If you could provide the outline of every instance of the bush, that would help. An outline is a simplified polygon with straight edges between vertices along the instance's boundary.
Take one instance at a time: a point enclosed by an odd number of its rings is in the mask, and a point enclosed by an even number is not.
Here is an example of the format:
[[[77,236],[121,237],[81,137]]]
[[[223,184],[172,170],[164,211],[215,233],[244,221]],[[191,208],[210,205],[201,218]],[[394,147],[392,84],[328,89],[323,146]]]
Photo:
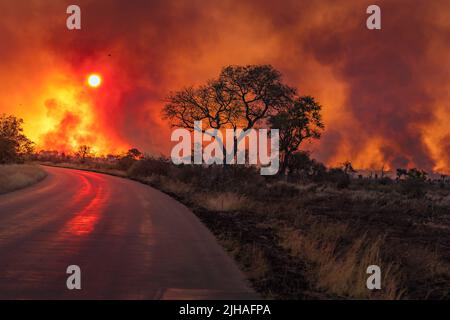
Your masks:
[[[224,166],[220,165],[202,166],[194,165],[192,166],[183,166],[177,167],[181,170],[177,174],[178,179],[182,181],[186,181],[186,179],[204,189],[218,191],[234,191],[246,189],[247,185],[263,185],[265,181],[256,168],[241,166]]]
[[[329,181],[335,184],[338,189],[348,188],[350,184],[351,180],[350,181],[350,176],[341,169],[339,168],[333,168],[331,169],[330,169],[327,176],[328,176],[328,181]]]
[[[154,175],[162,175],[166,176],[168,172],[171,165],[164,159],[159,159],[150,158],[134,162],[128,171],[128,175],[133,178],[142,177],[148,177]]]
[[[118,160],[116,165],[116,169],[120,170],[127,171],[131,168],[136,161],[136,160],[128,156],[123,156],[125,157],[122,157]]]
[[[416,169],[417,168],[412,168],[407,172],[405,180],[401,181],[401,189],[408,197],[413,198],[421,198],[425,196],[426,192],[426,186],[427,174],[425,171]]]

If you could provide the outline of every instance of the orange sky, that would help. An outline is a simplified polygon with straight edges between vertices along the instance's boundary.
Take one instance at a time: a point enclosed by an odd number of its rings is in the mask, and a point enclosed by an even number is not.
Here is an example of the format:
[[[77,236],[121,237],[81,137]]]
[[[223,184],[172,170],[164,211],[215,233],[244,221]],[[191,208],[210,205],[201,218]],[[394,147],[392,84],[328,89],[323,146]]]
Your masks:
[[[178,1],[146,1],[82,0],[76,1],[82,10],[82,31],[67,31],[65,9],[72,1],[0,1],[0,112],[18,115],[24,119],[26,132],[40,147],[69,152],[81,144],[92,145],[98,153],[118,152],[132,146],[153,154],[168,154],[171,146],[169,124],[161,120],[160,110],[167,92],[189,85],[199,84],[219,74],[221,67],[232,64],[271,64],[282,72],[287,83],[298,88],[301,94],[313,95],[324,107],[325,133],[321,141],[303,145],[318,159],[332,165],[351,159],[360,168],[380,168],[384,164],[391,167],[416,166],[430,170],[450,171],[450,108],[449,104],[450,72],[450,38],[449,1],[376,1],[382,8],[382,31],[370,31],[365,28],[365,10],[372,0],[318,1],[285,0],[221,1],[192,0]],[[86,86],[86,77],[93,71],[103,76],[102,86],[95,89]]]

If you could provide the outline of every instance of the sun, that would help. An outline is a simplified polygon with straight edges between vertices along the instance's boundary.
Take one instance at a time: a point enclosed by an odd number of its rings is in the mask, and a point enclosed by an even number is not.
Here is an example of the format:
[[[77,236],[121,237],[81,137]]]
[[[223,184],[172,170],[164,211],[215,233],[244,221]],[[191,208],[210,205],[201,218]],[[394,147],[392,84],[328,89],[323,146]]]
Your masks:
[[[87,81],[89,86],[95,88],[96,88],[100,86],[102,82],[102,79],[100,75],[96,74],[90,74]]]

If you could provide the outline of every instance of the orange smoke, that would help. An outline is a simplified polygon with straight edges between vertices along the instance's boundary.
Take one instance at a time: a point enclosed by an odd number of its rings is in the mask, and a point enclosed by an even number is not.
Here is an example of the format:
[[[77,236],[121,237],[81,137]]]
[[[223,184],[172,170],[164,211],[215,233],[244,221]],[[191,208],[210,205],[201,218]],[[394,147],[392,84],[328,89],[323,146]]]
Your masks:
[[[449,88],[450,84],[449,1],[377,1],[382,10],[382,30],[370,31],[365,28],[366,8],[373,2],[368,0],[273,1],[267,0],[231,1],[103,0],[79,0],[82,13],[82,30],[69,32],[65,26],[65,0],[47,2],[31,0],[25,3],[1,1],[0,6],[0,111],[24,117],[26,133],[42,148],[71,152],[83,143],[92,146],[97,153],[115,153],[133,146],[152,154],[170,154],[170,124],[162,120],[160,111],[168,91],[202,83],[217,75],[223,66],[235,64],[271,64],[284,74],[286,83],[297,87],[301,94],[313,95],[322,104],[326,129],[322,140],[301,146],[313,151],[313,156],[333,166],[350,159],[358,168],[393,168],[405,166],[450,172]],[[102,76],[102,85],[94,89],[86,85],[86,77],[94,72]]]

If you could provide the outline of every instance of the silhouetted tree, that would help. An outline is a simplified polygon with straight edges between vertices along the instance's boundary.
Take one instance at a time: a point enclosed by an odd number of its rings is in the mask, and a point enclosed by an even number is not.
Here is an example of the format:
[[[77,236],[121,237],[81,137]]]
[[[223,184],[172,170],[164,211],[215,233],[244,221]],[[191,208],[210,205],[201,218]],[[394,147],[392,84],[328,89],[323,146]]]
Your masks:
[[[130,169],[133,164],[137,161],[142,160],[144,156],[143,155],[137,148],[133,148],[128,150],[126,154],[120,157],[119,158],[116,165],[119,170],[126,170]]]
[[[342,164],[342,170],[343,170],[345,174],[352,174],[357,172],[353,167],[351,162],[349,161],[347,161]]]
[[[342,168],[330,168],[328,172],[328,180],[335,183],[338,188],[347,188],[350,184],[350,177],[347,173],[346,174]]]
[[[173,93],[167,98],[167,102],[163,110],[164,117],[170,120],[173,126],[196,130],[193,122],[203,120],[204,125],[203,132],[208,129],[241,128],[247,130],[252,128],[259,124],[283,105],[295,94],[295,90],[282,83],[281,74],[270,65],[249,65],[247,66],[229,66],[224,68],[218,78],[208,81],[206,85],[196,88],[190,87],[178,92]],[[234,151],[236,150],[238,139],[234,138]]]
[[[428,173],[423,170],[420,170],[416,168],[413,168],[408,170],[407,176],[409,179],[413,179],[426,181]]]
[[[401,180],[402,177],[407,175],[407,170],[402,168],[397,168],[399,169],[396,169],[397,180]]]
[[[91,154],[91,147],[90,147],[86,145],[80,145],[77,152],[76,155],[80,160],[83,164],[85,162],[86,158],[90,156]]]
[[[405,180],[401,181],[401,188],[409,197],[416,198],[420,198],[425,196],[426,192],[426,188],[427,174],[425,171],[414,168],[408,170]]]
[[[439,180],[438,179],[439,185],[442,189],[443,188],[448,184],[449,180],[447,175],[443,174],[441,174]]]
[[[304,151],[301,151],[294,153],[291,157],[288,168],[290,175],[301,176],[307,176],[311,173],[310,172],[313,162],[308,153]]]
[[[143,158],[143,154],[137,148],[133,148],[129,150],[128,149],[126,156],[136,160],[139,160]]]
[[[385,178],[385,164],[383,164],[381,168],[381,177],[382,179]]]
[[[280,145],[281,163],[280,174],[285,174],[289,164],[292,154],[298,150],[301,143],[306,140],[311,139],[319,139],[324,126],[321,116],[321,106],[315,101],[313,97],[307,96],[302,97],[292,97],[283,104],[269,119],[270,126],[280,130]]]
[[[23,120],[14,116],[2,114],[0,117],[0,163],[10,163],[14,162],[23,161],[25,157],[31,155],[33,151],[33,144],[23,133]]]

